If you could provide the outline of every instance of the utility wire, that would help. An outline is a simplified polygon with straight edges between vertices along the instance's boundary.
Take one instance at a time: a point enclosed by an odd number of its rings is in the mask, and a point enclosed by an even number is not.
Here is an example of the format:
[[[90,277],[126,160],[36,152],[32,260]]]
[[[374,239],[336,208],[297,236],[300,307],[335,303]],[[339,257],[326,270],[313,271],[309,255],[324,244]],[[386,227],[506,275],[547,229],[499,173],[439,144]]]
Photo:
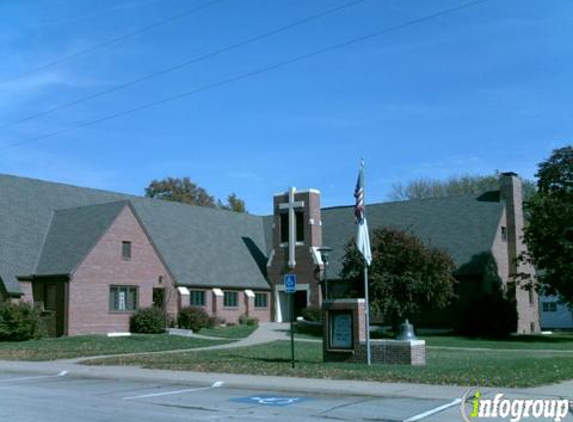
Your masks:
[[[287,66],[326,53],[336,50],[393,32],[449,14],[483,3],[491,0],[477,0],[450,8],[396,25],[384,28],[380,30],[339,43],[319,49],[309,53],[302,55],[245,73],[178,94],[166,97],[162,99],[96,119],[70,126],[54,132],[28,139],[24,141],[16,142],[0,147],[0,151],[49,138],[77,129],[86,127],[121,117],[154,107],[217,88]]]
[[[76,52],[69,55],[37,67],[0,81],[0,85],[3,85],[21,78],[72,60],[76,58],[110,46],[146,32],[148,32],[162,26],[180,19],[216,4],[227,0],[214,0],[176,15],[171,16],[163,20],[117,37],[104,42]]]
[[[70,102],[59,105],[46,110],[0,126],[0,130],[16,125],[44,116],[51,113],[77,105],[93,99],[101,97],[130,87],[140,83],[166,74],[187,67],[191,65],[260,41],[264,39],[289,30],[350,7],[364,2],[366,0],[355,0],[338,6],[278,28],[231,45],[190,59],[180,63],[140,77],[130,81],[75,100]]]

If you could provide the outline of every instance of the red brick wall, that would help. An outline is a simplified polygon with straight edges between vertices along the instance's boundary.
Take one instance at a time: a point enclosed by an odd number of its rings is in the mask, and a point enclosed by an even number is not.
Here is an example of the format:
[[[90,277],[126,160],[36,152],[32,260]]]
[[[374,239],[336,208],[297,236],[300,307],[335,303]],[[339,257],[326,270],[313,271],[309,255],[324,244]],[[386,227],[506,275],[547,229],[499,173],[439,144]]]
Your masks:
[[[243,290],[229,289],[221,289],[224,293],[225,291],[237,293],[237,307],[224,307],[224,296],[220,296],[220,306],[216,310],[216,315],[221,318],[222,318],[228,323],[237,323],[240,316],[246,313],[246,296]]]
[[[268,298],[267,299],[267,308],[255,308],[255,301],[253,297],[249,302],[250,307],[249,308],[249,316],[257,318],[261,322],[271,322],[271,306],[272,296],[270,292],[254,291],[255,294],[260,293],[267,294]]]
[[[130,208],[126,207],[74,273],[69,284],[68,326],[67,335],[73,335],[93,333],[124,332],[128,331],[131,312],[114,312],[109,310],[110,285],[127,286],[138,286],[138,294],[139,308],[152,306],[152,288],[165,287],[168,300],[168,310],[173,313],[177,305],[177,292],[173,290],[173,283],[166,269]],[[122,258],[122,241],[132,241],[132,256],[128,261]],[[159,283],[159,276],[163,276],[163,283]]]

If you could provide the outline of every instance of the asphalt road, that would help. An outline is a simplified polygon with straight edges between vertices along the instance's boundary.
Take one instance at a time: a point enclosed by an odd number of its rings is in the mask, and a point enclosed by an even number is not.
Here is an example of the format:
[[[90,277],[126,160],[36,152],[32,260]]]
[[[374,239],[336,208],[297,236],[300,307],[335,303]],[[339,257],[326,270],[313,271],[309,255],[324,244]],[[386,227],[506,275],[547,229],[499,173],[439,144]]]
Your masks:
[[[322,421],[382,421],[461,422],[459,398],[453,397],[449,400],[408,397],[378,397],[362,395],[315,394],[259,390],[254,386],[249,389],[230,388],[214,379],[208,383],[171,383],[159,381],[139,381],[120,379],[93,378],[71,373],[49,375],[28,373],[2,373],[0,377],[0,421],[39,422],[111,421],[115,422],[190,421],[230,421],[234,420],[291,422]],[[565,421],[573,420],[570,415]],[[498,420],[489,417],[488,421]]]
[[[0,420],[29,422],[84,421],[139,421],[226,421],[230,420],[303,422],[308,421],[401,421],[444,404],[442,400],[429,399],[387,398],[360,396],[317,395],[241,389],[231,389],[219,384],[215,380],[209,385],[169,384],[157,382],[86,378],[69,374],[57,376],[26,374],[0,374]]]

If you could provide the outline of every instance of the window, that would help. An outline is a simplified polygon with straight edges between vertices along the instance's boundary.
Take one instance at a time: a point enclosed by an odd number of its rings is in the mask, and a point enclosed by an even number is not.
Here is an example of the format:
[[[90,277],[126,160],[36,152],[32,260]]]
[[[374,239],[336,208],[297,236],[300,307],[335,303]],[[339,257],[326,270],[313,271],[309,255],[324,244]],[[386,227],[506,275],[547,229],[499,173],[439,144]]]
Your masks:
[[[557,303],[555,302],[543,302],[542,304],[542,308],[543,312],[556,312],[557,310]]]
[[[109,303],[109,307],[110,311],[125,312],[133,311],[137,310],[138,306],[138,288],[130,286],[111,286],[110,289]]]
[[[255,308],[267,308],[268,306],[268,294],[266,293],[256,293],[255,295],[255,299],[254,304]]]
[[[501,229],[501,239],[503,242],[507,242],[507,228],[504,226],[502,226]]]
[[[225,291],[224,294],[224,307],[237,307],[238,305],[238,293],[236,292]]]
[[[131,242],[129,241],[123,241],[122,244],[122,258],[127,260],[131,258]]]
[[[205,306],[205,291],[194,290],[190,290],[190,305],[193,306]]]
[[[163,308],[165,304],[165,289],[163,288],[153,288],[152,295],[153,302],[153,306],[159,308]]]
[[[280,213],[280,243],[287,243],[289,240],[289,213]],[[305,229],[304,220],[304,213],[301,209],[300,211],[295,211],[296,229],[296,242],[304,242],[304,227]]]

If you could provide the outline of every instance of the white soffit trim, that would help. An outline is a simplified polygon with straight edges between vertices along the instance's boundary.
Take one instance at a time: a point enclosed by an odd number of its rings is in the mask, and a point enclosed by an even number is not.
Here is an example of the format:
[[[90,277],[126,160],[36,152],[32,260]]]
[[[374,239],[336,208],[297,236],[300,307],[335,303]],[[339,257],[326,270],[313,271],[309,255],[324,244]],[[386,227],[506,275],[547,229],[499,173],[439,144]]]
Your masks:
[[[312,255],[314,264],[319,265],[323,265],[322,258],[320,252],[318,251],[318,247],[312,247],[311,246],[310,251]]]
[[[190,295],[189,289],[186,287],[178,287],[177,290],[179,291],[180,295],[186,296]]]
[[[214,295],[217,296],[224,296],[223,291],[219,288],[213,288],[212,290]]]
[[[248,289],[245,290],[245,295],[250,298],[254,298],[255,296],[254,292],[252,290]]]

